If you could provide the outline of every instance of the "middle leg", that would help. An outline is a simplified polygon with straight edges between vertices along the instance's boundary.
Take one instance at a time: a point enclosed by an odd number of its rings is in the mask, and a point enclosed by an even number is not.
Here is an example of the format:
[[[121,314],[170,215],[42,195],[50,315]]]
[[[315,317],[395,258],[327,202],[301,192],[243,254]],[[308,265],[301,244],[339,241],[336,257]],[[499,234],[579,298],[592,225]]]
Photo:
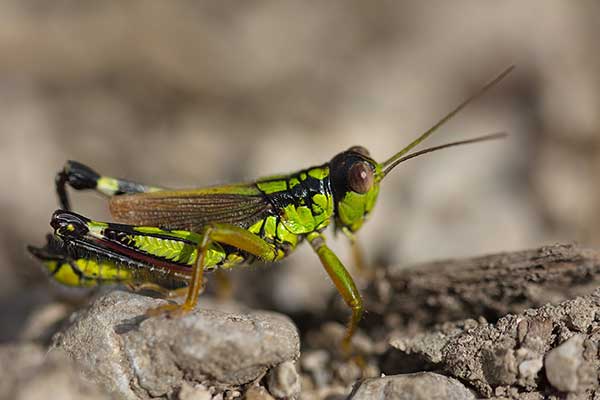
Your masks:
[[[260,237],[242,228],[230,224],[214,223],[207,226],[198,245],[198,249],[196,259],[192,268],[192,273],[187,291],[186,298],[183,304],[179,305],[175,304],[168,304],[148,311],[149,315],[156,315],[167,311],[171,315],[180,315],[185,314],[194,309],[197,303],[199,295],[204,283],[204,274],[206,255],[211,243],[215,242],[232,246],[266,261],[274,261],[279,255],[275,246],[267,242]]]
[[[355,332],[363,313],[363,302],[360,294],[351,276],[346,269],[335,253],[326,245],[324,236],[319,233],[315,232],[310,234],[307,238],[320,259],[326,271],[346,303],[351,309],[352,313],[342,345],[345,351],[349,351],[351,339]]]

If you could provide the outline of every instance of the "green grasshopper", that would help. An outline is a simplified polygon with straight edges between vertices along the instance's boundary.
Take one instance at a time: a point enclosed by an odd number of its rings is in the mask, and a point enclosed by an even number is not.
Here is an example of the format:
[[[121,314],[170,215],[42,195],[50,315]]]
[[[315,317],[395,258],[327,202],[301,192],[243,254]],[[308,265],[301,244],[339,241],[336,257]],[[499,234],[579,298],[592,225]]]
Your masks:
[[[29,251],[43,263],[54,279],[66,285],[79,286],[94,286],[104,283],[123,283],[135,288],[151,289],[166,294],[186,294],[182,305],[169,303],[149,313],[183,314],[195,308],[204,283],[204,272],[218,268],[226,269],[259,259],[270,262],[278,261],[290,254],[305,238],[316,253],[329,276],[351,311],[351,316],[344,339],[345,345],[349,344],[363,313],[363,302],[353,279],[337,256],[327,245],[323,232],[331,222],[355,244],[355,235],[375,206],[381,181],[399,164],[409,159],[444,148],[504,137],[501,133],[446,144],[407,154],[468,104],[501,80],[512,70],[512,65],[403,149],[382,163],[376,162],[364,147],[356,146],[338,154],[326,163],[289,174],[261,178],[254,182],[187,190],[170,190],[100,175],[85,165],[70,160],[56,177],[56,186],[61,208],[54,213],[50,223],[54,231],[44,248],[29,247]],[[121,224],[93,221],[71,211],[66,186],[79,190],[95,190],[109,197],[110,212]]]

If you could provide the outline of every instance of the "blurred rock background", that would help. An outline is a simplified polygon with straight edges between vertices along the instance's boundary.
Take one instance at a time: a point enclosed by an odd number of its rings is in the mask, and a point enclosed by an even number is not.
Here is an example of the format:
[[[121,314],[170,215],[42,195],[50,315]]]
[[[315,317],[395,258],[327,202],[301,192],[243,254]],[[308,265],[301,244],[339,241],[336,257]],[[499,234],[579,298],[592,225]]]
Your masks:
[[[491,4],[473,1],[395,2],[258,2],[75,1],[11,0],[0,4],[0,246],[0,342],[12,339],[27,329],[27,317],[40,305],[71,293],[50,285],[25,251],[25,244],[42,244],[51,212],[57,207],[53,178],[66,159],[80,160],[105,174],[170,187],[194,187],[256,178],[262,175],[291,171],[328,160],[339,151],[360,143],[379,161],[390,156],[505,67],[516,63],[517,69],[488,95],[447,124],[427,145],[500,131],[510,132],[509,140],[460,148],[429,155],[400,166],[384,183],[378,206],[359,236],[368,260],[398,264],[527,248],[558,241],[579,243],[592,247],[600,245],[600,194],[595,183],[600,167],[600,61],[598,50],[600,5],[594,2],[512,1]],[[236,297],[255,305],[289,312],[324,307],[331,286],[318,261],[308,248],[303,248],[281,265],[230,273],[236,281]],[[95,219],[109,219],[106,203],[95,194],[75,194],[74,209]],[[330,242],[346,263],[351,264],[349,249],[342,237]],[[246,281],[259,282],[249,290]]]

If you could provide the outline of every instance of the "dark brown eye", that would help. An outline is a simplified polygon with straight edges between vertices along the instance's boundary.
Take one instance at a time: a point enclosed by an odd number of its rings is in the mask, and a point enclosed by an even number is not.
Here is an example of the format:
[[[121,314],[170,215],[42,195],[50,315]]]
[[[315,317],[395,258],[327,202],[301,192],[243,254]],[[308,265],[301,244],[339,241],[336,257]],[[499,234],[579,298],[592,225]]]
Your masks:
[[[350,168],[348,172],[348,182],[349,188],[353,191],[357,193],[363,194],[368,192],[372,188],[374,179],[374,175],[372,170],[368,162],[360,161],[355,163]]]
[[[351,147],[347,150],[350,151],[355,152],[367,157],[370,157],[370,153],[369,152],[365,147],[359,146],[354,146],[352,147]]]

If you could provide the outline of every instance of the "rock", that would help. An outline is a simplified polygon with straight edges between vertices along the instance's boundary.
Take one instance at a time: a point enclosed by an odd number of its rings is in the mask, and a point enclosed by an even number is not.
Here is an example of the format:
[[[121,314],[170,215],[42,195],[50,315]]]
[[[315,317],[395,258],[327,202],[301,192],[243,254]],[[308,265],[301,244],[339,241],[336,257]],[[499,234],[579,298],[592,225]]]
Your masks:
[[[268,389],[272,395],[278,398],[295,398],[299,395],[301,387],[300,386],[300,377],[293,362],[288,361],[279,365],[270,371],[267,379]]]
[[[600,324],[591,318],[573,318],[579,315],[596,315],[600,310],[600,288],[591,294],[556,304],[548,304],[536,309],[529,309],[518,315],[506,315],[493,324],[482,323],[470,328],[458,322],[448,327],[410,337],[392,339],[389,344],[398,350],[394,359],[395,365],[404,365],[418,356],[433,364],[434,368],[473,387],[485,398],[495,394],[497,389],[510,388],[521,392],[546,391],[549,385],[540,372],[545,365],[547,380],[557,389],[563,391],[581,391],[598,387],[598,369],[600,365],[596,343],[599,335],[593,332],[600,332]],[[575,333],[587,325],[588,334]],[[552,349],[563,341],[559,348]],[[422,362],[418,367],[427,366]],[[575,326],[573,320],[579,321]]]
[[[274,398],[265,388],[258,386],[252,386],[246,391],[244,400],[274,400]]]
[[[557,303],[594,290],[600,281],[600,252],[571,245],[553,245],[525,251],[489,255],[467,259],[437,261],[413,266],[400,265],[387,268],[384,274],[377,277],[377,281],[364,291],[366,310],[376,310],[381,316],[396,315],[399,321],[409,321],[414,326],[421,329],[440,323],[484,316],[490,320],[496,320],[510,313],[519,313],[528,308],[536,308],[548,303]],[[581,332],[585,332],[593,319],[593,313],[576,313],[569,318],[569,325]],[[382,295],[378,289],[378,284],[382,279],[390,287]],[[365,329],[375,331],[380,328],[375,325]]]
[[[324,350],[310,350],[302,353],[301,358],[301,366],[304,371],[310,374],[314,386],[319,387],[325,387],[331,380],[331,372],[327,367],[330,360],[330,354]]]
[[[458,380],[441,375],[429,372],[411,374],[388,376],[387,377],[366,379],[359,383],[354,389],[348,400],[369,400],[377,398],[379,399],[400,400],[468,400],[475,399],[475,396],[463,385]]]
[[[391,347],[395,348],[407,354],[418,354],[430,363],[440,363],[443,359],[443,349],[448,341],[448,336],[441,332],[432,332],[434,333],[419,335],[409,339],[397,338],[392,338],[389,343]]]
[[[481,363],[483,373],[488,383],[493,386],[507,385],[511,385],[515,383],[517,378],[517,365],[514,351],[510,347],[512,343],[505,341],[510,343],[506,346],[503,344],[499,346],[495,346],[483,347],[481,353]]]
[[[546,377],[551,384],[557,389],[564,392],[572,392],[577,391],[579,384],[578,369],[582,362],[583,345],[584,337],[581,335],[574,335],[568,340],[549,352],[545,358]]]
[[[369,377],[362,374],[366,371],[363,371],[364,367],[359,366],[357,362],[342,362],[340,363],[336,363],[334,371],[337,379],[343,384],[348,387],[355,383],[358,379]]]
[[[178,400],[211,400],[212,396],[209,390],[203,385],[198,385],[194,386],[186,382],[184,382],[178,394]]]
[[[520,363],[518,367],[519,375],[522,379],[534,379],[543,366],[543,362],[542,357],[537,357],[537,358],[525,360]]]
[[[63,353],[55,352],[47,355],[45,349],[40,346],[28,343],[0,345],[0,365],[2,366],[0,384],[0,399],[23,400],[51,399],[72,400],[109,400],[111,397],[94,384],[83,379],[74,365]]]
[[[275,313],[263,312],[233,313],[205,309],[201,306],[190,314],[177,318],[164,316],[148,318],[144,314],[148,309],[162,305],[166,301],[120,291],[113,291],[95,301],[89,309],[76,315],[71,326],[55,337],[54,348],[63,350],[81,366],[81,370],[90,378],[100,383],[116,397],[127,399],[145,399],[162,396],[167,397],[178,391],[184,381],[201,383],[207,386],[228,387],[243,385],[258,379],[272,367],[287,361],[297,360],[299,353],[299,338],[296,328],[287,317]]]

